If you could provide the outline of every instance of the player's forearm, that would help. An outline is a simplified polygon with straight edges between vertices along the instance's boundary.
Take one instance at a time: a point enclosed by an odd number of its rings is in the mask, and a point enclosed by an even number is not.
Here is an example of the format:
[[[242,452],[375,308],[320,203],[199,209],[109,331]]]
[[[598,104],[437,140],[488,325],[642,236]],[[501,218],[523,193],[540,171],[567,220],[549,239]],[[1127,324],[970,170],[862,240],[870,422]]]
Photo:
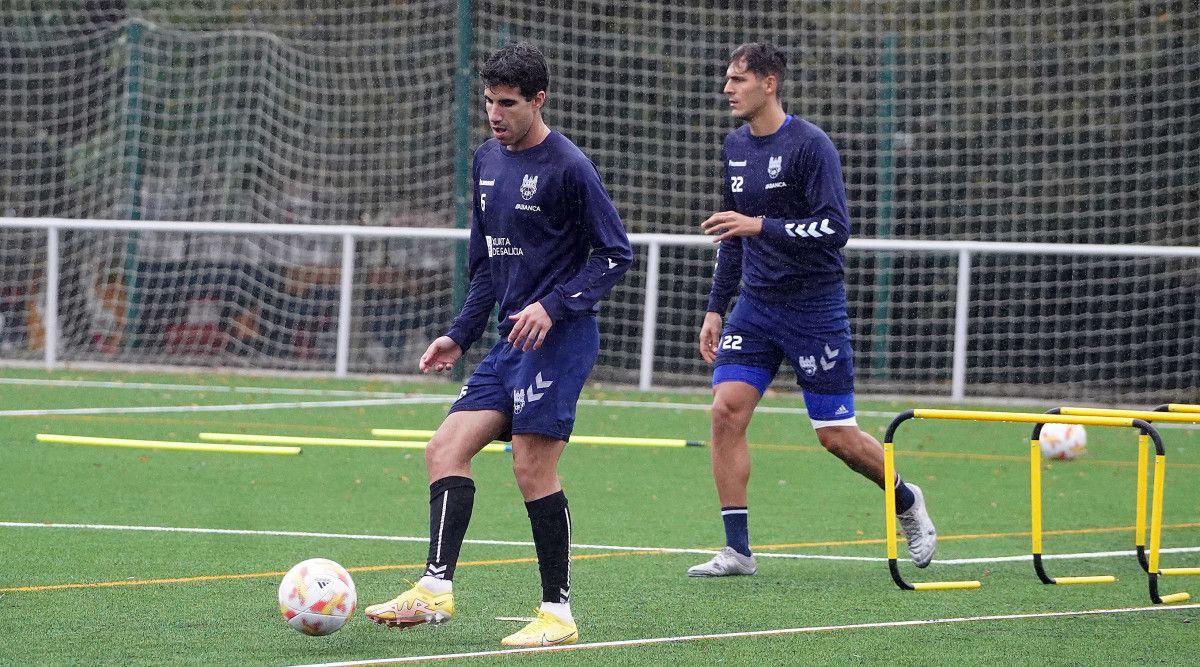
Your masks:
[[[706,307],[706,312],[713,312],[723,316],[728,309],[729,304],[732,299],[737,293],[737,289],[725,291],[726,290],[718,291],[715,287],[710,292],[708,301]]]
[[[834,207],[827,207],[818,210],[816,215],[798,219],[774,218],[763,218],[762,236],[774,244],[790,246],[841,248],[845,246],[850,237],[849,220],[844,211]]]
[[[725,257],[726,253],[722,252],[719,257],[717,265],[715,270],[706,308],[708,312],[713,312],[724,315],[732,298],[737,294],[741,279],[741,254],[737,252],[737,258]]]
[[[743,243],[739,237],[722,242],[718,248],[717,257],[715,264],[712,284],[707,305],[707,311],[719,313],[723,315],[726,311],[729,303],[737,293],[740,285],[742,269]]]
[[[486,328],[487,318],[487,312],[480,319],[472,318],[468,319],[461,314],[453,323],[445,335],[453,340],[465,353],[482,335]]]
[[[591,312],[628,270],[633,260],[633,251],[617,210],[605,192],[593,167],[588,163],[578,176],[578,184],[582,222],[586,228],[591,249],[587,260],[577,274],[558,286],[540,302],[552,319],[556,321],[565,315]]]
[[[607,295],[632,265],[632,250],[627,244],[623,246],[615,246],[594,250],[580,272],[565,283],[556,287],[552,292],[540,301],[552,320],[556,321],[565,315],[582,313],[591,311],[601,299]]]
[[[451,338],[465,353],[473,343],[480,339],[485,331],[496,300],[490,282],[490,275],[480,275],[478,271],[472,279],[465,302],[460,312],[445,335]]]

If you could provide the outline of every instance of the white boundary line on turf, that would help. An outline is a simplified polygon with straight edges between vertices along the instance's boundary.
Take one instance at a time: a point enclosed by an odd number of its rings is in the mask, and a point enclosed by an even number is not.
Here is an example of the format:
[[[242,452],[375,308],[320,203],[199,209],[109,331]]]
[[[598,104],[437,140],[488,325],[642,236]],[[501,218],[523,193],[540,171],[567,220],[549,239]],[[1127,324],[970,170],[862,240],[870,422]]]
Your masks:
[[[256,386],[206,385],[136,382],[40,379],[36,378],[0,378],[0,384],[129,389],[172,391],[231,392],[236,393],[357,397],[404,398],[427,399],[427,403],[450,402],[456,400],[456,396],[448,394],[411,394],[392,392],[325,389],[279,388]],[[582,399],[577,402],[581,405],[605,407],[688,410],[709,411],[711,406],[707,403],[689,403],[640,401],[605,399]],[[807,415],[807,410],[803,408],[759,406],[755,412],[767,414]],[[857,415],[868,417],[891,418],[900,412],[874,411],[858,411]],[[1157,428],[1198,429],[1200,424],[1169,423],[1156,425]],[[312,407],[326,407],[314,403]],[[0,412],[0,416],[6,416],[6,412]]]
[[[649,638],[539,647],[402,657],[308,664],[294,667],[356,667],[466,658],[493,657],[506,655],[640,646],[698,641],[806,634],[851,630],[888,628],[963,623],[1033,619],[1183,610],[1200,608],[1200,603],[1183,605],[1161,605],[1142,607],[990,615],[933,619],[923,619],[790,628]]]
[[[223,385],[211,386],[205,385],[134,382],[10,378],[0,378],[0,384],[43,386],[105,388],[174,391],[227,392],[259,394],[278,394],[355,397],[414,398],[427,398],[431,404],[442,401],[449,403],[456,400],[456,396],[448,394],[412,394],[342,390],[227,386]],[[577,402],[582,405],[606,407],[693,410],[708,411],[711,406],[706,403],[667,403],[643,401],[583,399]],[[757,412],[770,413],[806,415],[807,411],[801,408],[775,407],[759,406]],[[895,413],[883,412],[859,412],[860,416],[891,417]]]
[[[351,534],[294,531],[147,526],[94,524],[14,522],[0,521],[0,527],[104,530],[115,531],[179,533],[281,537],[325,538],[372,541],[428,543],[428,537]],[[637,547],[609,545],[572,544],[571,549],[587,549],[603,551],[636,552],[642,551],[663,553],[713,555],[716,550],[661,547]],[[817,560],[885,562],[886,558],[797,554],[761,554],[765,557]],[[530,541],[491,540],[481,539],[465,539],[464,544],[495,546],[533,547],[534,543]]]
[[[457,397],[443,394],[395,394],[393,398],[381,398],[350,400],[312,401],[210,405],[112,407],[0,410],[0,417],[11,416],[88,415],[109,414],[261,411],[283,409],[314,408],[325,408],[452,403]],[[581,405],[604,407],[675,409],[707,411],[711,406],[699,404],[597,400],[584,399],[577,402]],[[775,414],[808,415],[804,408],[760,407],[755,411]],[[1159,429],[1200,429],[1200,424],[1168,423],[1155,425]],[[885,418],[893,418],[897,413],[873,411],[858,411],[857,416]]]
[[[222,393],[268,394],[320,396],[338,396],[355,398],[374,397],[396,397],[415,396],[411,393],[353,390],[317,389],[251,386],[183,384],[109,381],[40,379],[32,378],[0,378],[0,385],[48,386],[59,387],[129,389],[164,391],[192,391]]]
[[[411,396],[403,398],[354,399],[326,401],[305,401],[211,405],[154,406],[36,409],[0,410],[0,417],[11,416],[86,415],[109,414],[140,414],[210,412],[234,412],[308,408],[347,407],[417,404],[429,404],[445,402],[442,398]]]
[[[0,527],[104,530],[115,531],[179,533],[284,537],[327,538],[354,540],[427,543],[428,537],[261,530],[95,524],[16,522],[0,521]],[[712,555],[717,551],[708,549],[584,544],[572,544],[571,549],[629,552],[653,552],[669,554],[691,554]],[[876,557],[760,552],[755,553],[755,557],[806,560],[822,560],[846,562],[887,562],[886,558]],[[983,564],[1032,560],[1031,554],[1024,555],[935,560],[934,564],[945,565]],[[1043,555],[1043,560],[1059,560],[1126,557],[1136,555],[1134,550],[1091,552]],[[531,547],[534,542],[526,541],[466,539],[464,544]],[[1200,547],[1161,548],[1159,553],[1189,553],[1200,552]]]

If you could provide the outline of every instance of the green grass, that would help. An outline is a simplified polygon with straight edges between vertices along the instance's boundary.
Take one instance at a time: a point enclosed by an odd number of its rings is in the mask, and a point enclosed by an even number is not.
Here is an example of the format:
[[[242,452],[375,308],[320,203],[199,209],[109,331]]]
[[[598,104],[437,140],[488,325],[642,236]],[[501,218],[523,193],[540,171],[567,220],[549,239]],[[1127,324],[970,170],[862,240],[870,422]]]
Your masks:
[[[293,664],[497,650],[499,638],[518,627],[495,616],[528,616],[539,600],[532,547],[466,544],[456,580],[458,613],[451,624],[402,632],[376,627],[359,615],[333,636],[312,639],[289,630],[276,610],[275,591],[284,570],[305,557],[328,556],[353,571],[361,606],[391,597],[421,573],[425,543],[336,538],[1,526],[0,664]],[[36,432],[188,440],[203,430],[367,438],[371,427],[435,428],[447,404],[198,412],[6,416],[0,419],[0,521],[316,532],[425,538],[428,528],[428,484],[420,451],[307,447],[299,457],[257,457],[37,444]],[[761,558],[757,577],[697,581],[682,574],[703,555],[609,551],[575,547],[572,602],[584,643],[819,626],[1148,606],[1146,581],[1132,557],[1049,560],[1051,575],[1116,573],[1116,585],[1057,587],[1039,585],[1028,561],[902,568],[910,580],[981,579],[981,590],[915,593],[897,590],[882,562]],[[992,665],[1004,660],[1050,664],[1195,664],[1195,608],[1153,612],[856,629],[469,659],[470,664],[879,664],[897,662]],[[895,442],[901,474],[924,487],[941,535],[939,559],[1009,556],[1029,553],[1027,425],[912,421],[901,428]],[[706,450],[570,445],[560,467],[579,544],[715,549],[723,540]],[[820,448],[805,416],[760,413],[752,425],[751,530],[758,553],[882,557],[882,494]],[[1135,438],[1130,430],[1091,427],[1088,455],[1077,461],[1044,465],[1046,553],[1125,551],[1133,546]],[[352,397],[222,391],[231,386],[454,394],[456,386],[221,376],[7,371],[0,376],[207,385],[213,389],[130,388],[0,385],[0,410],[209,405],[338,400]],[[1195,429],[1163,430],[1169,454],[1164,547],[1200,546],[1200,437]],[[529,527],[507,456],[483,454],[473,464],[479,492],[468,540],[529,540]],[[576,433],[708,439],[708,414],[701,409],[583,405]],[[706,395],[590,391],[584,398],[704,405]],[[892,415],[917,404],[866,402],[858,410]],[[1200,554],[1164,554],[1163,566],[1195,566]],[[1196,588],[1195,578],[1164,578],[1163,593]],[[861,416],[862,427],[880,436],[889,416]],[[796,408],[799,397],[780,394],[763,405]]]

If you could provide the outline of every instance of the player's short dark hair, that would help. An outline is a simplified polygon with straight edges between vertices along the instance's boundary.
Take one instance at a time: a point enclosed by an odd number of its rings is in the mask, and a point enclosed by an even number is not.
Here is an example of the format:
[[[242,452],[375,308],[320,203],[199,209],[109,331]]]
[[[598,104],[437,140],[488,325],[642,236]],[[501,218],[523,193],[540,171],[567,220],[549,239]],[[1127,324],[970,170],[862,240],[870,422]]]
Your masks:
[[[544,56],[537,47],[527,42],[522,41],[506,45],[491,55],[480,70],[480,77],[487,88],[498,86],[511,86],[517,88],[526,100],[531,100],[539,92],[547,89],[549,81],[548,70]]]
[[[783,53],[772,45],[764,43],[748,43],[737,47],[730,56],[729,63],[744,61],[747,71],[751,72],[760,77],[764,77],[772,75],[776,77],[777,83],[782,84],[786,68],[786,62]]]

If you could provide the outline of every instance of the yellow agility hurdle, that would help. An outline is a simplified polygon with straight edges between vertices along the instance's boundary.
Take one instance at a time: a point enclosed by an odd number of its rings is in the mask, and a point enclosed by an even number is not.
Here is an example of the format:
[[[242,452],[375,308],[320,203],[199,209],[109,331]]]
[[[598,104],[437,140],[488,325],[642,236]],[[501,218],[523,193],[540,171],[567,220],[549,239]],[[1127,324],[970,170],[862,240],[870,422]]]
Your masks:
[[[959,410],[915,409],[897,415],[887,429],[884,442],[885,464],[884,479],[889,480],[895,476],[894,436],[899,426],[910,419],[926,419],[1020,423],[1035,424],[1030,443],[1031,513],[1032,552],[1036,571],[1042,583],[1066,585],[1114,582],[1116,578],[1110,575],[1052,578],[1046,575],[1041,563],[1042,549],[1041,477],[1040,432],[1043,424],[1050,422],[1098,426],[1137,428],[1155,442],[1160,455],[1160,462],[1156,467],[1155,489],[1152,512],[1156,518],[1151,524],[1151,560],[1157,563],[1161,531],[1162,482],[1165,471],[1165,452],[1158,431],[1145,420],[1113,416],[1057,415]],[[894,491],[885,483],[885,516],[887,555],[891,575],[896,584],[903,590],[935,590],[979,588],[979,581],[907,582],[901,575],[898,564]],[[1157,572],[1148,572],[1151,599],[1155,604],[1181,602],[1190,598],[1188,593],[1160,596],[1157,586]]]
[[[1138,447],[1135,522],[1135,545],[1138,560],[1144,571],[1155,571],[1162,576],[1193,576],[1200,575],[1200,567],[1182,568],[1160,568],[1149,562],[1146,551],[1146,534],[1147,530],[1146,515],[1147,480],[1149,450],[1149,436],[1143,432],[1139,437]],[[1178,404],[1162,404],[1151,410],[1130,410],[1075,407],[1063,407],[1050,410],[1048,414],[1112,416],[1139,419],[1149,422],[1178,423],[1200,423],[1200,405]]]

